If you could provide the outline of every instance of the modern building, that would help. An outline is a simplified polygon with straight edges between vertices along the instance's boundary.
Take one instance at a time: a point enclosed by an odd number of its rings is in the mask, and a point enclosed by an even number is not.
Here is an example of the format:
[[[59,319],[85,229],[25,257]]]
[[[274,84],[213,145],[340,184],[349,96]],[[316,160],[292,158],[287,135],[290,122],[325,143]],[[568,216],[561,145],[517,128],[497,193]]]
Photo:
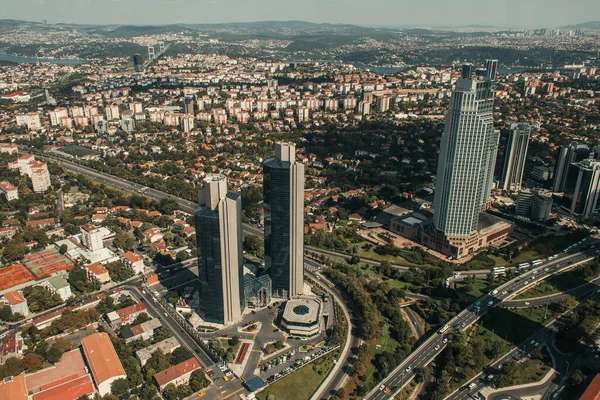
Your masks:
[[[97,388],[100,395],[103,396],[111,392],[111,384],[118,379],[126,379],[126,374],[112,344],[108,334],[104,332],[95,333],[84,338],[81,342],[83,352],[88,365]]]
[[[139,53],[135,53],[137,54],[134,54],[133,59],[134,68],[135,72],[143,72],[144,70],[143,64],[143,60],[140,54]]]
[[[455,89],[452,94],[439,154],[434,199],[433,229],[424,237],[424,241],[432,248],[444,254],[457,259],[477,251],[484,243],[491,244],[501,241],[510,231],[510,224],[486,216],[482,213],[488,206],[498,146],[499,132],[493,128],[493,109],[494,95],[491,79],[472,76],[457,80]]]
[[[524,123],[512,123],[510,127],[507,145],[506,147],[504,164],[502,172],[502,176],[500,182],[500,189],[508,191],[517,191],[521,189],[523,176],[527,153],[531,132],[531,125]]]
[[[522,216],[529,216],[531,209],[533,201],[534,195],[533,191],[529,189],[523,189],[519,191],[515,207],[516,214]]]
[[[282,327],[288,331],[291,335],[308,337],[316,335],[320,332],[322,313],[322,304],[317,298],[298,298],[289,300],[286,304],[281,320]]]
[[[587,217],[598,212],[600,204],[600,161],[596,161],[592,159],[584,159],[583,161],[574,163],[570,165],[564,188],[564,193],[562,205],[571,215],[578,215],[583,217]]]
[[[592,154],[592,150],[585,144],[572,143],[565,146],[561,146],[558,153],[555,166],[553,190],[555,192],[565,192],[565,186],[571,165],[589,158]]]
[[[207,322],[227,325],[239,321],[242,317],[244,298],[241,197],[239,193],[227,190],[227,181],[224,175],[211,175],[204,179],[204,191],[199,200],[201,205],[195,213],[196,237],[197,241],[201,307],[199,314]]]
[[[531,219],[538,221],[546,221],[549,219],[551,210],[552,210],[553,201],[552,197],[550,193],[545,193],[541,191],[536,191],[533,199],[531,211]]]
[[[272,293],[274,297],[285,298],[290,298],[303,294],[303,238],[304,216],[304,165],[296,160],[294,144],[281,142],[275,144],[275,156],[264,161],[263,166],[263,188],[265,265],[272,282]]]
[[[81,233],[81,238],[82,244],[90,250],[95,251],[104,248],[103,239],[102,241],[103,235],[100,229],[93,225],[87,224],[83,224],[80,229]]]
[[[498,60],[493,59],[490,59],[486,60],[485,68],[486,72],[486,78],[492,81],[496,81],[498,62]]]

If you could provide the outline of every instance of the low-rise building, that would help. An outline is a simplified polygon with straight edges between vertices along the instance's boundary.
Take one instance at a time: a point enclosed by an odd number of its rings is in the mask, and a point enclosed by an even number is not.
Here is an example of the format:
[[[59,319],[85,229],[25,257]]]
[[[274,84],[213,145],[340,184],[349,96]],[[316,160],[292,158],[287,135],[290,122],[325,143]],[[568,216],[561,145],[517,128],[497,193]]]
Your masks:
[[[170,384],[174,384],[176,386],[188,384],[192,373],[200,368],[199,362],[194,358],[190,358],[190,359],[169,368],[154,375],[154,378],[158,385],[161,391]]]
[[[85,266],[86,271],[89,279],[98,283],[103,284],[109,282],[111,279],[108,270],[103,266],[99,263],[94,263],[89,265]]]
[[[130,251],[123,254],[123,260],[126,266],[132,269],[136,275],[142,273],[144,270],[144,263],[142,257]]]
[[[10,201],[18,199],[19,197],[17,188],[9,182],[5,181],[1,181],[3,182],[0,182],[0,194],[4,195],[7,201]]]
[[[136,355],[140,362],[143,367],[151,357],[154,352],[158,350],[161,350],[163,354],[169,354],[181,346],[175,337],[171,337],[162,341],[142,349],[136,351]]]
[[[103,396],[111,392],[111,384],[118,379],[125,379],[127,376],[117,355],[108,334],[104,332],[100,332],[88,336],[81,341],[82,349],[91,372],[94,381],[100,395]]]
[[[132,322],[139,315],[146,312],[146,308],[144,304],[140,302],[135,304],[106,314],[106,318],[113,328],[119,327],[120,326]]]
[[[47,280],[48,284],[46,286],[48,290],[54,294],[58,294],[64,302],[65,301],[73,296],[70,286],[68,282],[65,278],[61,276],[56,275],[51,277]]]
[[[29,310],[28,306],[27,301],[20,292],[16,291],[12,291],[5,294],[3,298],[3,301],[5,305],[10,307],[12,313],[15,314],[17,313],[25,316],[29,315]]]
[[[123,328],[119,334],[125,341],[127,343],[138,340],[146,340],[152,338],[154,333],[154,330],[162,325],[158,319],[153,319],[131,327]]]

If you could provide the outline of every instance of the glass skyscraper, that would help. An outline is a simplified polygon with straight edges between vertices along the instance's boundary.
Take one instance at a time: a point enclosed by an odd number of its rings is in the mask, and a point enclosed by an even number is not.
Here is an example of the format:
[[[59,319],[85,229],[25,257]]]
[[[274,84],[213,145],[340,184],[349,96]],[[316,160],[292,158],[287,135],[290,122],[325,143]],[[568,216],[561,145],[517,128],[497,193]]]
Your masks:
[[[195,224],[197,241],[201,307],[199,311],[200,316],[207,322],[228,325],[241,320],[244,303],[243,261],[241,214],[241,197],[239,193],[227,190],[227,182],[225,177],[221,175],[211,175],[204,180],[205,184],[201,205],[195,213]]]
[[[434,201],[434,212],[433,226],[438,232],[437,247],[445,247],[447,252],[459,258],[472,251],[478,244],[478,224],[480,212],[486,209],[493,181],[493,175],[498,146],[499,132],[494,129],[492,116],[494,96],[491,79],[472,76],[458,80],[450,101],[449,111],[446,118],[438,161]]]
[[[296,161],[295,156],[295,145],[287,143],[275,143],[275,156],[264,161],[263,166],[263,187],[265,266],[272,281],[272,293],[274,297],[285,298],[291,298],[303,293],[303,238],[304,216],[304,164]]]
[[[524,170],[531,132],[531,125],[524,123],[514,123],[510,125],[510,130],[506,148],[504,164],[500,184],[501,189],[509,191],[518,191],[521,189]]]

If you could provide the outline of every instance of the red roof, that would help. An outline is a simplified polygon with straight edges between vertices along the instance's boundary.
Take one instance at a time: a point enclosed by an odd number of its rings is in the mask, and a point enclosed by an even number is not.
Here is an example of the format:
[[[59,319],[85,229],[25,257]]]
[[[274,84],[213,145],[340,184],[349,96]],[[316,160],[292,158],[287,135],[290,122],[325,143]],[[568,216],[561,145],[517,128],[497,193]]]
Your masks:
[[[145,311],[146,309],[145,305],[140,302],[130,306],[117,310],[116,312],[121,318],[126,317],[133,314],[138,313],[142,311]]]
[[[102,332],[100,333],[95,333],[87,337],[82,340],[82,348],[91,370],[94,380],[98,386],[102,383],[114,377],[123,378],[127,377],[109,337],[107,333]]]
[[[92,395],[95,391],[92,381],[89,375],[85,375],[42,392],[33,395],[33,400],[74,400],[86,395]]]
[[[10,305],[16,305],[25,302],[25,299],[19,292],[15,291],[11,291],[13,292],[6,293],[4,296]]]
[[[154,378],[159,385],[162,386],[184,375],[192,372],[200,368],[198,361],[194,358],[191,358],[181,363],[160,372],[154,375]]]
[[[580,400],[596,400],[600,399],[600,374],[596,374],[596,375],[585,391],[580,398]]]

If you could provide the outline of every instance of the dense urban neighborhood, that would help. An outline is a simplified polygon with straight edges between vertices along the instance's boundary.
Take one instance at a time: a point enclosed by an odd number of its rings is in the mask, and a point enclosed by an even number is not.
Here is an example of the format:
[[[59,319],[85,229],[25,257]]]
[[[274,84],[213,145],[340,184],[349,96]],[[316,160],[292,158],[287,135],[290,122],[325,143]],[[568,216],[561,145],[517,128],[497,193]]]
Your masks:
[[[384,29],[298,22],[160,26],[94,26],[1,20],[0,35],[0,400],[161,399],[434,399],[593,399],[600,394],[600,30],[588,25],[551,29]]]

